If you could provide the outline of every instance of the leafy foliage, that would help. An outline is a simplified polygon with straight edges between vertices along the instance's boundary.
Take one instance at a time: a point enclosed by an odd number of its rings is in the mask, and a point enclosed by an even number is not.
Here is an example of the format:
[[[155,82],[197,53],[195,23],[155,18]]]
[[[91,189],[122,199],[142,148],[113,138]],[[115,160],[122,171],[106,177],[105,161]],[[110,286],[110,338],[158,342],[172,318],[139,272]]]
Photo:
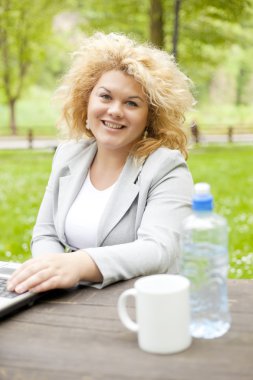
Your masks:
[[[208,0],[194,0],[190,1],[182,0],[181,3],[179,19],[179,45],[178,49],[179,53],[178,60],[181,67],[197,82],[206,81],[210,79],[214,69],[219,63],[223,61],[230,47],[235,44],[248,46],[252,44],[252,33],[249,33],[250,24],[252,19],[252,8],[253,4],[252,0],[234,0],[230,1],[220,0],[215,0],[211,2]],[[90,34],[97,30],[108,32],[122,32],[137,36],[141,40],[150,40],[151,35],[149,31],[151,0],[145,0],[138,2],[131,0],[127,2],[123,0],[108,0],[105,7],[104,1],[100,0],[94,1],[88,0],[84,3],[79,0],[78,5],[80,13],[83,17],[80,21],[80,25],[85,34]],[[163,24],[159,27],[164,28],[165,40],[165,49],[170,52],[172,51],[172,40],[175,14],[174,1],[168,0],[162,0],[163,12]],[[249,20],[246,24],[245,20]]]
[[[134,0],[123,1],[125,0],[110,0],[106,2],[99,0],[96,1],[88,0],[84,3],[80,1],[78,5],[78,8],[84,19],[81,26],[83,31],[88,34],[95,32],[93,31],[115,32],[131,34],[142,40],[148,39],[149,5],[149,1],[145,0],[137,2]]]
[[[16,130],[15,115],[15,105],[25,87],[37,77],[37,71],[39,64],[45,60],[46,54],[46,49],[52,30],[52,19],[59,9],[58,3],[50,0],[43,0],[31,2],[30,0],[0,0],[0,80],[1,98],[9,104],[11,113],[11,127],[14,134]]]
[[[31,70],[31,66],[36,64],[45,57],[45,43],[50,35],[52,27],[52,17],[56,9],[52,2],[48,0],[41,0],[37,2],[31,2],[28,0],[17,1],[19,0],[1,0],[0,7],[0,53],[2,58],[0,61],[0,79],[3,90],[7,99],[12,98],[19,98],[24,82],[29,80],[27,75],[29,70],[31,75],[30,81],[36,73],[36,70]]]
[[[141,41],[150,40],[151,3],[155,0],[142,0],[141,2],[120,0],[63,0],[59,2],[55,0],[40,0],[31,2],[30,0],[0,0],[0,101],[9,103],[23,96],[25,89],[35,83],[45,87],[56,87],[56,78],[60,77],[68,63],[69,57],[67,53],[74,49],[84,34],[88,35],[98,30],[106,32],[121,32],[129,34]],[[252,52],[253,0],[212,0],[180,0],[178,58],[178,63],[197,85],[198,96],[202,97],[213,75],[214,70],[223,62],[229,62],[234,51],[240,50],[238,62],[234,75],[237,82],[237,89],[236,104],[248,103],[246,98],[252,89],[245,90],[252,75]],[[171,53],[175,11],[175,1],[167,0],[159,0],[163,8],[163,22],[159,27],[164,29],[164,48]],[[55,24],[55,15],[63,14],[67,11],[66,18],[76,15],[76,21],[69,31],[64,31],[64,25],[59,29],[51,26]]]
[[[252,17],[252,0],[234,0],[230,1],[216,0],[211,2],[207,0],[195,0],[193,1],[183,1],[180,18],[181,18],[180,38],[179,49],[179,63],[188,70],[189,75],[196,81],[210,77],[213,70],[224,58],[230,47],[235,44],[240,44],[247,39],[249,43],[252,43],[252,35],[250,40],[246,29],[242,29],[242,23],[245,17]]]

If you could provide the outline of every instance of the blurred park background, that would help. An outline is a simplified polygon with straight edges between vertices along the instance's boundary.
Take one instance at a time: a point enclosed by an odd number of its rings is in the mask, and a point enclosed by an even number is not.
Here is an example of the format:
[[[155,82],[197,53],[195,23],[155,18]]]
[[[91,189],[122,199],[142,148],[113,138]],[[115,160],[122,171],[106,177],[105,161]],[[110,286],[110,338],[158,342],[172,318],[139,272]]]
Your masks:
[[[253,181],[253,37],[253,0],[144,0],[137,2],[133,0],[60,0],[0,0],[0,215],[0,258],[23,261],[30,256],[29,244],[34,223],[50,171],[53,149],[36,150],[32,149],[3,149],[3,142],[24,139],[30,134],[35,139],[51,139],[54,143],[58,141],[58,133],[55,126],[59,115],[59,108],[51,100],[62,76],[68,68],[71,60],[71,53],[79,47],[83,37],[97,31],[126,33],[142,41],[149,41],[173,54],[181,69],[192,79],[197,103],[195,110],[187,115],[184,128],[189,137],[190,144],[189,165],[195,181],[205,181],[210,183],[216,200],[216,211],[227,217],[230,227],[230,269],[229,276],[236,278],[253,278],[253,199],[252,195]],[[192,135],[192,125],[198,126],[199,139]],[[26,146],[32,146],[31,140]]]

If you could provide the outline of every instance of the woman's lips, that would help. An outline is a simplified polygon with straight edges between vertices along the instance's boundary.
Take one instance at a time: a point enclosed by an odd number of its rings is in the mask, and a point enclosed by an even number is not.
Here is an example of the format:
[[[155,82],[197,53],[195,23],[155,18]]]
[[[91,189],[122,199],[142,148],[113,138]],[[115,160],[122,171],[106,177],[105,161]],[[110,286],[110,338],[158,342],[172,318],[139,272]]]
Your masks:
[[[124,125],[119,124],[103,120],[102,119],[103,124],[108,128],[113,129],[121,129],[125,127]]]

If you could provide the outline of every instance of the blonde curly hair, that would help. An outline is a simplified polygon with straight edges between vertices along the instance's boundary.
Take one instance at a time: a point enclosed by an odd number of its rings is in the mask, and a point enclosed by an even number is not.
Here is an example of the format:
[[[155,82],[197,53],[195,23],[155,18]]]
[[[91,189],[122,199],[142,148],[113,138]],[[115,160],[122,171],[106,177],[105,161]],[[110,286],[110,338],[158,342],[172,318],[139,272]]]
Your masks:
[[[136,158],[146,157],[159,147],[163,146],[173,149],[179,149],[187,159],[187,140],[182,128],[185,112],[190,109],[194,102],[190,89],[191,81],[180,71],[171,55],[148,44],[140,44],[124,35],[113,33],[108,34],[96,33],[92,36],[85,38],[80,49],[73,54],[73,65],[65,76],[58,92],[63,101],[62,115],[59,125],[67,125],[69,136],[80,138],[93,136],[91,131],[86,128],[87,108],[90,93],[103,73],[113,70],[118,70],[134,77],[135,80],[141,84],[148,100],[149,110],[147,136],[136,143],[131,152]]]

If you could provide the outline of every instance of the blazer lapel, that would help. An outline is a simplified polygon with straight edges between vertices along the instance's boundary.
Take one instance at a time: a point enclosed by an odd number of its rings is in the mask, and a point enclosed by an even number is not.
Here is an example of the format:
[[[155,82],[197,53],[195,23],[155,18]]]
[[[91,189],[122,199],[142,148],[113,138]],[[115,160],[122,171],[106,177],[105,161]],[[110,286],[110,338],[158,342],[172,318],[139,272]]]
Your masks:
[[[107,204],[104,212],[102,216],[99,224],[97,245],[100,246],[103,242],[110,232],[128,210],[139,192],[139,187],[135,183],[141,170],[143,164],[137,162],[131,157],[129,157],[123,169],[118,181],[110,198]]]
[[[66,243],[66,240],[64,232],[65,228],[65,221],[67,214],[69,210],[80,190],[83,184],[88,172],[97,150],[96,144],[92,144],[88,149],[81,151],[79,155],[74,158],[68,165],[69,175],[64,176],[59,178],[59,189],[58,208],[58,212],[56,222],[59,236],[62,241]]]

